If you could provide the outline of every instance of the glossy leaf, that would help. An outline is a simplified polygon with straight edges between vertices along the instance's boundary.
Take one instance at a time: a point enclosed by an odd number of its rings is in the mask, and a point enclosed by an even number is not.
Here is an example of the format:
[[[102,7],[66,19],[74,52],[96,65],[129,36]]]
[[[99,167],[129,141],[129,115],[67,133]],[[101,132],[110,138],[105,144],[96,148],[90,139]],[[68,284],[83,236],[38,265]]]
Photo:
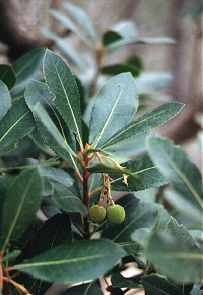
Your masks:
[[[54,187],[55,191],[54,195],[54,199],[56,203],[57,207],[58,207],[64,211],[70,213],[70,212],[75,213],[79,213],[84,216],[88,214],[87,209],[82,202],[81,199],[76,196],[76,194],[73,189],[71,191],[71,188],[68,189],[61,185],[55,185]]]
[[[125,209],[126,214],[126,218],[123,224],[119,225],[108,225],[104,231],[103,236],[109,238],[123,246],[127,251],[131,251],[131,246],[133,243],[137,245],[137,249],[139,249],[137,242],[133,242],[132,235],[138,230],[148,228],[146,229],[151,229],[154,223],[156,222],[157,216],[159,214],[162,223],[165,224],[169,220],[169,216],[162,206],[152,203],[142,201],[138,199],[132,194],[128,194],[123,196],[118,202],[118,204],[122,205]]]
[[[7,197],[3,205],[2,221],[1,228],[1,250],[3,251],[7,245],[9,241],[18,239],[32,222],[36,217],[36,213],[40,206],[41,200],[41,192],[42,188],[41,179],[39,173],[37,169],[32,169],[34,170],[23,171],[20,175],[16,177],[15,181],[9,186],[7,193]]]
[[[99,92],[95,98],[94,103],[92,110],[90,124],[90,135],[89,142],[92,143],[94,148],[100,146],[104,143],[115,133],[120,129],[128,124],[133,118],[138,106],[138,100],[136,92],[136,87],[135,82],[131,74],[127,73],[123,73],[114,77],[109,80],[106,84]],[[105,108],[101,108],[101,105],[105,105]]]
[[[40,162],[39,165],[39,171],[41,176],[46,178],[50,181],[59,183],[66,187],[69,187],[73,185],[73,180],[71,176],[66,172],[63,169],[50,167],[46,167],[40,166]]]
[[[156,275],[152,274],[152,275],[145,276],[142,278],[142,282],[146,293],[149,295],[184,295],[184,294],[178,286],[173,282],[168,280],[163,277]]]
[[[147,189],[153,187],[158,187],[162,185],[167,183],[165,179],[151,160],[147,154],[143,154],[135,159],[124,163],[120,166],[106,166],[103,164],[99,164],[88,169],[92,173],[107,173],[111,176],[112,180],[112,187],[114,190],[125,191],[138,191]],[[127,184],[124,183],[123,174],[127,177]]]
[[[157,166],[157,167],[166,178],[168,180],[171,182],[175,190],[188,202],[197,208],[203,209],[203,194],[202,181],[201,174],[197,167],[191,161],[183,150],[179,147],[175,145],[169,140],[157,137],[150,137],[148,143],[148,147],[149,153],[152,159]]]
[[[177,223],[172,217],[166,228],[159,229],[156,225],[148,241],[146,249],[145,254],[147,258],[162,274],[166,275],[170,278],[177,282],[185,283],[189,283],[200,282],[202,278],[203,256],[202,252],[199,246],[189,233],[184,226]]]
[[[108,240],[92,240],[88,241],[82,240],[84,241],[77,241],[71,244],[65,244],[46,252],[29,260],[26,260],[20,264],[14,266],[14,269],[28,273],[35,277],[46,281],[62,283],[76,283],[88,280],[92,280],[98,278],[113,267],[126,254],[120,247]]]
[[[180,103],[176,102],[171,102],[162,105],[151,112],[145,114],[140,118],[132,122],[125,127],[120,130],[115,134],[107,141],[103,144],[101,148],[107,150],[108,150],[108,147],[116,144],[120,142],[120,144],[127,139],[133,137],[150,132],[152,128],[158,127],[162,125],[177,115],[182,109],[184,105]]]
[[[100,287],[95,283],[91,283],[87,284],[84,284],[77,286],[72,287],[68,289],[65,292],[64,291],[62,295],[94,295],[103,295],[103,292],[102,292]]]
[[[0,80],[0,120],[5,116],[11,106],[11,97],[8,89],[5,83]]]
[[[42,61],[45,54],[45,49],[41,48],[37,48],[37,49],[32,50],[18,59],[14,64],[13,67],[16,74],[16,81],[15,86],[12,90],[12,94],[16,96],[23,93],[23,91],[30,79],[34,79],[39,80],[42,78],[42,70],[41,72],[42,65]]]
[[[73,157],[75,154],[74,152],[68,144],[62,127],[60,121],[57,116],[60,126],[62,130],[62,135],[43,106],[44,102],[48,102],[49,106],[53,109],[50,103],[49,104],[50,98],[50,94],[45,84],[33,81],[28,85],[25,92],[25,99],[28,106],[30,110],[33,114],[37,123],[39,131],[43,138],[46,143],[59,155],[66,160],[71,160],[74,166],[77,166]]]
[[[66,123],[68,128],[69,128],[76,133],[77,139],[82,148],[81,129],[81,124],[80,101],[80,96],[76,81],[73,75],[68,67],[62,59],[58,56],[52,52],[46,49],[46,52],[43,64],[43,71],[50,90],[56,96],[55,105],[61,115]]]
[[[119,271],[115,271],[112,273],[111,280],[112,286],[115,288],[140,288],[141,286],[141,285],[138,280],[128,277],[124,277]]]
[[[4,82],[10,90],[12,88],[15,83],[16,79],[15,77],[15,73],[11,65],[3,64],[1,64],[0,67],[0,80]]]
[[[17,142],[25,136],[32,132],[34,130],[35,126],[34,121],[31,114],[29,110],[26,106],[23,100],[20,100],[15,102],[1,121],[0,124],[0,150],[5,152],[5,148],[10,146]]]

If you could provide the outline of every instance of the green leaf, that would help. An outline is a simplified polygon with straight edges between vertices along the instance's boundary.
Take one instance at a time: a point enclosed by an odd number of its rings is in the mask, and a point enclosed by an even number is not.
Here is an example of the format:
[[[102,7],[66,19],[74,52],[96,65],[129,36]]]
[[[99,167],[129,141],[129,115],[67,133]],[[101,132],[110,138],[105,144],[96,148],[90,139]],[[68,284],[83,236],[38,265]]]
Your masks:
[[[177,115],[182,109],[184,105],[180,103],[176,102],[171,102],[162,105],[151,112],[145,114],[140,118],[132,122],[120,130],[101,146],[101,148],[107,151],[108,151],[108,147],[112,146],[120,142],[122,145],[122,142],[129,138],[133,137],[150,132],[152,128],[158,127],[162,125]]]
[[[20,100],[15,102],[1,121],[0,124],[0,151],[4,151],[6,147],[10,146],[17,142],[19,140],[33,131],[35,127],[34,121],[31,114],[26,106],[24,101]]]
[[[0,97],[1,101],[0,108],[0,120],[5,116],[11,106],[11,97],[8,89],[6,85],[0,80]]]
[[[41,201],[41,192],[42,188],[41,179],[39,173],[37,169],[23,171],[12,183],[8,189],[7,193],[7,197],[3,205],[2,221],[1,228],[2,226],[1,239],[1,249],[3,253],[9,241],[18,239],[32,222],[35,219],[37,210],[39,209]]]
[[[153,45],[162,44],[166,45],[171,44],[175,44],[175,40],[171,38],[167,37],[140,37],[136,26],[132,21],[121,21],[112,27],[111,30],[107,31],[103,36],[102,40],[104,46],[111,50],[119,49],[121,47],[134,44],[142,44]]]
[[[79,286],[72,287],[68,289],[66,290],[68,291],[63,292],[63,295],[103,295],[103,293],[101,289],[97,284],[98,283],[92,283],[79,285]]]
[[[15,83],[16,79],[15,77],[15,73],[11,65],[3,64],[1,64],[0,67],[0,80],[1,80],[6,84],[9,89],[11,89]]]
[[[115,271],[112,273],[111,280],[112,286],[115,288],[130,288],[130,289],[134,288],[138,288],[142,287],[138,280],[131,278],[124,277],[119,271]]]
[[[66,160],[71,161],[75,168],[77,166],[73,157],[75,154],[74,152],[68,144],[62,127],[60,121],[57,116],[60,126],[62,130],[62,135],[56,126],[45,109],[42,104],[46,97],[46,102],[49,102],[50,94],[43,83],[39,83],[34,81],[34,82],[29,83],[26,89],[25,94],[25,99],[27,104],[34,116],[36,120],[40,133],[44,139],[45,142],[59,155]]]
[[[20,264],[12,266],[14,269],[31,274],[35,277],[43,280],[58,283],[78,283],[84,281],[97,279],[98,278],[113,267],[126,253],[119,246],[108,240],[85,240],[81,241],[77,241],[72,244],[68,243],[46,252],[29,260],[26,260]]]
[[[42,33],[48,38],[54,41],[57,47],[63,55],[69,61],[75,66],[76,66],[82,71],[86,70],[86,66],[87,66],[85,62],[78,51],[66,40],[63,39],[65,38],[58,37],[58,35],[50,31],[46,28],[47,29],[43,29]]]
[[[95,98],[94,103],[92,110],[90,124],[90,136],[89,140],[93,145],[94,148],[98,147],[105,143],[110,137],[120,129],[128,124],[133,118],[138,106],[138,98],[136,92],[136,87],[134,79],[130,73],[124,73],[116,76],[110,79],[106,84],[99,92]],[[106,106],[101,108],[101,105]]]
[[[152,162],[147,154],[143,154],[135,159],[122,164],[122,166],[127,168],[126,169],[130,172],[126,173],[128,175],[127,182],[128,180],[128,185],[126,185],[123,181],[123,174],[122,176],[120,172],[120,177],[116,176],[116,173],[112,174],[109,174],[113,177],[112,183],[111,181],[113,190],[124,191],[139,191],[154,187],[158,187],[162,185],[167,183],[165,178],[160,173],[156,166]]]
[[[91,19],[86,13],[85,11],[78,6],[72,3],[64,3],[63,6],[64,8],[68,13],[71,18],[76,24],[78,27],[78,28],[82,33],[86,39],[86,40],[90,42],[91,41],[93,45],[95,45],[97,40],[96,31],[95,33],[94,25]]]
[[[56,214],[51,218],[46,221],[39,229],[35,231],[32,237],[27,241],[25,246],[18,261],[22,261],[22,259],[28,259],[30,258],[62,244],[65,242],[72,242],[72,236],[71,225],[69,217],[65,214]],[[28,289],[31,294],[40,295],[44,294],[48,289],[51,285],[50,283],[44,282],[37,280],[30,276],[24,273],[20,273],[18,276],[18,282]]]
[[[50,90],[56,96],[55,105],[61,115],[66,123],[68,128],[69,128],[76,133],[79,144],[82,149],[81,128],[81,124],[80,101],[80,96],[76,81],[73,75],[63,60],[58,56],[52,52],[46,49],[46,53],[44,58],[43,67],[44,74]]]
[[[126,218],[123,224],[119,225],[108,225],[103,233],[103,237],[109,238],[123,246],[127,250],[131,251],[131,246],[133,243],[137,245],[137,249],[139,249],[137,242],[133,242],[133,235],[137,230],[144,229],[151,229],[157,218],[158,213],[162,223],[165,224],[169,220],[169,216],[162,206],[154,203],[144,202],[138,199],[132,194],[128,194],[123,196],[118,202],[118,204],[122,205],[125,209],[126,214]]]
[[[46,178],[50,181],[52,182],[56,182],[63,185],[63,186],[68,187],[69,187],[73,185],[73,180],[71,176],[66,172],[63,169],[50,167],[46,167],[40,166],[40,162],[39,165],[39,170],[41,177],[45,177]]]
[[[127,72],[131,73],[134,77],[136,77],[138,76],[140,72],[139,69],[131,65],[123,63],[119,63],[110,65],[106,66],[103,66],[100,70],[102,74],[109,75],[116,75],[122,73]]]
[[[103,45],[107,46],[109,48],[118,48],[118,47],[126,45],[135,40],[137,40],[138,36],[138,32],[136,26],[132,21],[128,21],[124,20],[125,21],[121,21],[114,25],[111,30],[106,32],[103,36]]]
[[[29,81],[30,79],[34,79],[38,80],[42,78],[42,74],[41,69],[42,65],[42,61],[45,54],[45,49],[41,48],[37,48],[29,52],[21,57],[14,63],[13,67],[16,74],[16,82],[14,87],[12,90],[12,95],[19,95],[23,93],[25,87]]]
[[[192,205],[199,209],[203,209],[203,196],[202,181],[201,174],[197,167],[191,161],[183,150],[179,147],[175,145],[169,140],[157,137],[150,137],[148,143],[148,148],[150,156],[157,167],[165,177],[169,181],[171,182],[175,190],[187,201]]]
[[[55,191],[54,196],[54,200],[55,200],[58,207],[64,211],[70,213],[70,212],[75,213],[79,213],[83,216],[86,216],[87,214],[87,210],[83,203],[82,203],[81,199],[76,196],[74,191],[71,190],[71,188],[67,189],[67,188],[61,185],[55,185],[54,188]]]
[[[118,33],[112,30],[108,30],[110,31],[105,32],[102,37],[102,44],[106,47],[117,41],[121,40],[122,38],[122,36]]]
[[[152,274],[152,275],[145,276],[142,278],[142,282],[146,293],[148,295],[184,295],[183,293],[177,285],[171,281],[167,280],[164,278],[160,276]]]
[[[113,190],[124,191],[138,191],[143,190],[154,187],[158,187],[167,183],[166,179],[162,176],[157,168],[153,163],[147,154],[139,155],[135,160],[131,160],[127,162],[123,163],[119,166],[117,165],[112,166],[108,166],[103,164],[99,164],[88,169],[90,173],[106,173],[110,175],[112,179],[111,183],[113,187]],[[124,183],[123,175],[125,175],[127,178],[128,185]]]
[[[147,258],[162,274],[166,275],[170,278],[177,282],[185,283],[189,283],[200,282],[202,278],[203,260],[203,255],[201,250],[198,244],[192,237],[184,226],[177,223],[175,219],[171,218],[170,222],[169,222],[167,228],[159,229],[156,225],[148,241],[147,246],[145,250],[145,254]]]

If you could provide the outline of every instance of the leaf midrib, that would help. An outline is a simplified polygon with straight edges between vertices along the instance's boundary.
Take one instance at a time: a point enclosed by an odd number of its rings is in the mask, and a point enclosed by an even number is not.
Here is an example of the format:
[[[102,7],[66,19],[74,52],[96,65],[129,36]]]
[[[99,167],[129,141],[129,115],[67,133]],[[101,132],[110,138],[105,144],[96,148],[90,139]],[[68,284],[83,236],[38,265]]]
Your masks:
[[[2,142],[5,137],[10,133],[8,132],[11,132],[14,127],[29,113],[28,111],[26,112],[21,116],[16,121],[13,125],[10,126],[0,139],[0,144]]]
[[[108,257],[112,257],[112,255],[101,255],[95,254],[97,255],[87,256],[83,256],[75,258],[65,259],[49,261],[39,262],[27,263],[16,265],[12,268],[22,269],[32,267],[48,266],[57,265],[67,264],[80,262],[85,261],[93,260]]]
[[[164,152],[165,155],[168,161],[168,162],[172,167],[185,184],[186,185],[188,189],[192,194],[195,198],[196,200],[199,204],[202,209],[203,209],[203,203],[200,196],[193,186],[189,179],[184,175],[176,165],[172,159],[171,160],[167,153]]]
[[[29,180],[26,188],[25,189],[22,197],[18,207],[16,211],[16,214],[11,225],[6,238],[3,245],[2,249],[2,253],[3,252],[8,243],[10,238],[12,235],[14,228],[16,225],[21,212],[23,206],[27,195],[27,191],[28,192],[32,182],[33,178],[30,177],[30,180]]]
[[[92,145],[95,149],[98,145],[98,144],[102,137],[106,129],[110,122],[113,115],[114,111],[118,104],[122,93],[123,92],[120,88],[118,96],[112,108],[110,113],[109,114],[105,123],[98,135],[95,139]]]

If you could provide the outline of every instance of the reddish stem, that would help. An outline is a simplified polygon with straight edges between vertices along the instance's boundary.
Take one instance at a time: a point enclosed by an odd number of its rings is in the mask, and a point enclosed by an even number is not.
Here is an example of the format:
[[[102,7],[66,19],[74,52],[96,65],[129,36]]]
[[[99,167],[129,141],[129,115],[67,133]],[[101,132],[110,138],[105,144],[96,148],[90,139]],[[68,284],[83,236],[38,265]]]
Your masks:
[[[88,182],[89,176],[90,174],[88,170],[87,169],[89,161],[90,160],[86,154],[84,154],[84,163],[83,180],[83,202],[87,209],[89,208],[89,199]],[[88,217],[85,217],[84,220],[84,227],[85,237],[87,240],[90,236],[89,227],[89,222]]]

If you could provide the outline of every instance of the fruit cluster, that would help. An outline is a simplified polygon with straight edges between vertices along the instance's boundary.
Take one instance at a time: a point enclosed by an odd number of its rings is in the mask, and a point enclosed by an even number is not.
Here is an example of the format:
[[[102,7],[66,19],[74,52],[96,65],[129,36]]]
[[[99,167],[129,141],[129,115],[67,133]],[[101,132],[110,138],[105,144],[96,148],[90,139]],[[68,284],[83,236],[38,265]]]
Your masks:
[[[120,224],[124,222],[125,218],[125,208],[120,205],[116,204],[112,204],[106,208],[100,205],[93,205],[89,210],[89,216],[92,222],[97,223],[101,223],[107,218],[110,223],[116,224]]]

